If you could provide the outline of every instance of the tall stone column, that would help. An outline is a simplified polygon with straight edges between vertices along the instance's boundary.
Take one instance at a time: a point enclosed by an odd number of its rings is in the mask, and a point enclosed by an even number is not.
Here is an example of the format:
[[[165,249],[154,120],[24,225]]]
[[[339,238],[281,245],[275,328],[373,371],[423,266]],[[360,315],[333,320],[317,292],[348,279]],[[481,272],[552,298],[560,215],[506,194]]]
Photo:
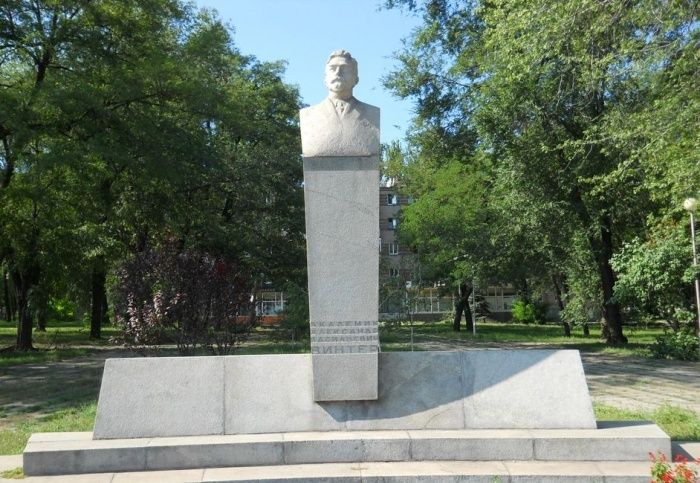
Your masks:
[[[314,401],[366,400],[378,399],[378,278],[379,248],[379,108],[360,102],[352,96],[352,89],[358,82],[357,63],[347,51],[335,51],[327,61],[325,81],[330,95],[319,104],[300,111],[304,175],[307,257]]]

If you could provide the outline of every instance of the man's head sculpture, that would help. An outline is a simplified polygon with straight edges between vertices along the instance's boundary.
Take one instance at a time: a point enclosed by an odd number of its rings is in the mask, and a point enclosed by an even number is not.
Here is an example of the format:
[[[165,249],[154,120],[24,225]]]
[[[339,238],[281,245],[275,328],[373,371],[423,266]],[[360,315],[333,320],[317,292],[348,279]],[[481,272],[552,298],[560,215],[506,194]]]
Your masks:
[[[350,53],[344,50],[338,50],[331,53],[326,63],[325,70],[325,84],[329,91],[329,97],[347,100],[351,98],[354,86],[359,82],[358,69],[357,61],[352,57]]]

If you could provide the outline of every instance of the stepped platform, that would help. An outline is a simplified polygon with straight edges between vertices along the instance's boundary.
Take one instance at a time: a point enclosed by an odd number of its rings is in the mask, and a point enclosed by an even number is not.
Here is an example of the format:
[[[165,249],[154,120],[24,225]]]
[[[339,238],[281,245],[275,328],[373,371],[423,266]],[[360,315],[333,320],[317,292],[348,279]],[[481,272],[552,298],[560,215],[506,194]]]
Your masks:
[[[26,478],[26,483],[139,483],[154,482],[183,483],[198,482],[219,483],[228,482],[289,483],[315,482],[334,483],[410,483],[417,482],[454,483],[461,482],[502,483],[648,483],[650,478],[649,463],[641,462],[581,462],[577,461],[541,462],[445,461],[425,461],[418,462],[338,463],[224,468],[118,473],[107,473]]]
[[[526,472],[552,470],[565,462],[573,468],[585,468],[585,472],[601,472],[606,462],[615,462],[619,470],[632,467],[621,462],[643,463],[648,470],[648,452],[659,450],[670,456],[672,442],[654,423],[605,422],[596,429],[562,430],[540,429],[518,430],[427,430],[316,432],[239,435],[229,435],[93,440],[91,432],[69,433],[39,433],[31,436],[23,457],[25,475],[54,475],[222,468],[238,468],[221,474],[241,476],[230,481],[254,479],[251,472],[259,472],[261,481],[294,478],[294,472],[310,471],[299,477],[308,481],[333,468],[342,468],[338,481],[359,481],[369,475],[359,474],[353,468],[366,465],[378,472],[383,468],[391,471],[384,476],[394,478],[402,475],[392,473],[403,468],[419,477],[422,471],[434,472],[446,464],[458,475],[476,477],[472,472],[487,469],[488,475],[504,477],[519,468]],[[324,478],[332,477],[334,473],[330,471]]]

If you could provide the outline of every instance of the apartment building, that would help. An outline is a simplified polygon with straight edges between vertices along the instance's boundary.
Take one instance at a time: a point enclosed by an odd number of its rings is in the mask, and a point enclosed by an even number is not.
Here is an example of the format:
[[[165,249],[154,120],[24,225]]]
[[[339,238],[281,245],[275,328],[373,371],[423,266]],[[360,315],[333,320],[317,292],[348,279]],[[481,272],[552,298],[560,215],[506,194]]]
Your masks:
[[[380,240],[381,244],[380,253],[380,280],[393,279],[411,280],[410,266],[407,259],[409,254],[400,247],[397,233],[401,208],[410,203],[410,199],[404,195],[399,195],[389,182],[380,184],[379,206]]]

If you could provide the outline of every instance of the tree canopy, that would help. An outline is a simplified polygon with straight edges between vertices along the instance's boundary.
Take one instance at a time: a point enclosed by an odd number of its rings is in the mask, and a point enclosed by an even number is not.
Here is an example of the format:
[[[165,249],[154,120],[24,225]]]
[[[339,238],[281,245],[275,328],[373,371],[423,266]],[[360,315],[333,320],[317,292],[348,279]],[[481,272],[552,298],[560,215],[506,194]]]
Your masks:
[[[450,234],[440,252],[458,252],[470,269],[454,264],[448,269],[454,278],[475,277],[493,281],[549,280],[564,292],[569,305],[563,315],[573,321],[586,317],[592,306],[601,312],[603,335],[609,343],[623,343],[621,296],[614,296],[619,273],[633,273],[624,263],[645,263],[640,257],[620,256],[615,266],[611,260],[628,243],[649,243],[687,223],[680,206],[686,196],[696,194],[700,180],[700,137],[697,130],[700,113],[698,2],[610,1],[585,0],[574,2],[521,1],[389,0],[387,7],[406,8],[424,19],[398,55],[401,67],[385,81],[398,95],[415,99],[416,115],[404,163],[393,167],[405,190],[423,199],[406,209],[405,234],[417,249],[426,248],[444,231]],[[663,252],[690,266],[690,240],[683,230],[677,250]],[[441,263],[432,250],[427,264]],[[687,307],[692,301],[686,297],[676,301]]]
[[[70,289],[90,293],[94,334],[99,337],[99,323],[106,310],[105,283],[108,271],[136,254],[168,242],[232,260],[238,266],[245,265],[258,283],[299,277],[303,250],[303,212],[296,114],[301,101],[295,88],[282,83],[282,63],[262,63],[237,51],[229,29],[214,14],[178,0],[89,1],[11,0],[0,6],[0,263],[11,274],[19,315],[17,348],[30,349],[33,311],[49,296]]]

